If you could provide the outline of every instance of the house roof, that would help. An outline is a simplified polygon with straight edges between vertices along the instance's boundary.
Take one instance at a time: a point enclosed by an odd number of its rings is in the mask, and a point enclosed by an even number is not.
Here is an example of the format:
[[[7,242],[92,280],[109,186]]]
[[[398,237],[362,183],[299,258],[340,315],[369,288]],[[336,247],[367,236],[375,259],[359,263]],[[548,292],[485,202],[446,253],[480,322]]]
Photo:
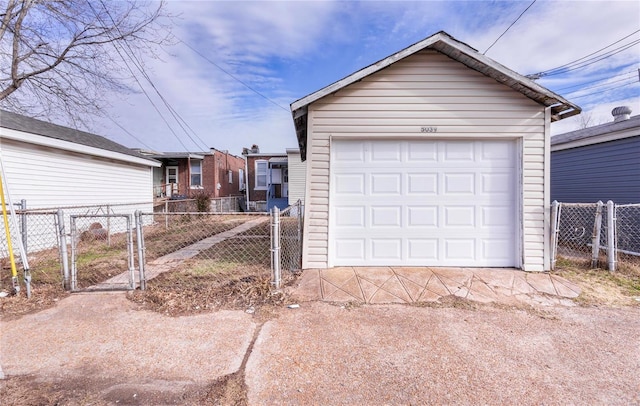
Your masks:
[[[284,156],[286,157],[273,157],[269,159],[269,163],[287,163],[288,161],[288,157]]]
[[[636,136],[640,136],[640,114],[621,121],[614,121],[599,125],[552,136],[550,142],[553,150],[558,150],[588,145]]]
[[[159,152],[161,153],[156,153],[149,155],[151,157],[155,159],[188,159],[186,158],[203,160],[205,155],[208,153],[204,152],[196,152],[198,153],[190,152]]]
[[[539,85],[532,80],[511,70],[480,53],[475,49],[466,44],[456,40],[444,31],[441,31],[394,54],[356,72],[292,103],[291,108],[302,158],[306,160],[307,114],[307,107],[312,103],[347,86],[383,69],[405,58],[425,49],[433,49],[499,82],[508,86],[529,98],[547,107],[551,107],[552,122],[581,113],[581,108],[565,99],[561,96]]]
[[[60,140],[104,150],[123,154],[151,161],[149,158],[133,150],[99,135],[94,134],[32,118],[8,111],[0,110],[0,127]]]

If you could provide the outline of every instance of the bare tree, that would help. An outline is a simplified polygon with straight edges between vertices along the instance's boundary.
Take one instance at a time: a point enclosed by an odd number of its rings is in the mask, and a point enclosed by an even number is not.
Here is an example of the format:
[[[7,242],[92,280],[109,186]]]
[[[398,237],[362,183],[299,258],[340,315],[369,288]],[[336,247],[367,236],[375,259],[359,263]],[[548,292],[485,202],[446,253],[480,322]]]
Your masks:
[[[141,64],[145,56],[154,56],[159,46],[170,42],[170,17],[165,11],[165,3],[141,3],[134,0],[0,0],[0,106],[6,109],[35,116],[61,119],[76,126],[87,126],[92,115],[98,114],[108,103],[107,94],[129,90],[132,77],[132,64]]]

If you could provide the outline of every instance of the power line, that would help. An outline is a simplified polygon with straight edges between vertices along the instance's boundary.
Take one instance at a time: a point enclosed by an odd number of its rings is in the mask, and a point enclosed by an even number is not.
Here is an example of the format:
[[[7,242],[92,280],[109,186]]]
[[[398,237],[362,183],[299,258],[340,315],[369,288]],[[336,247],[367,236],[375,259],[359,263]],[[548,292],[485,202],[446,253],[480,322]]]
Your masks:
[[[143,146],[150,150],[154,150],[152,148],[134,135],[130,132],[124,127],[110,116],[108,114],[107,117],[110,120],[123,131],[134,139],[138,142]]]
[[[484,56],[507,32],[531,7],[538,0],[533,0],[531,3],[507,28],[483,53]]]
[[[554,90],[557,92],[560,92],[565,90],[572,89],[578,87],[582,87],[582,86],[590,84],[599,82],[606,79],[599,79],[587,82],[586,82],[576,85],[574,85]],[[636,72],[636,70],[631,70],[633,71],[629,71],[615,75],[607,79],[612,79],[614,78]]]
[[[192,46],[183,40],[179,38],[177,39],[201,57],[216,67],[224,73],[236,81],[244,86],[251,91],[268,101],[278,107],[288,112],[291,111],[287,108],[282,106],[265,95],[261,93],[223,68],[215,62],[210,59]]]
[[[604,83],[602,83],[590,86],[584,87],[583,88],[566,93],[567,94],[577,93],[585,90],[588,89],[596,88],[611,85],[609,84],[618,83],[623,81],[627,81],[631,78],[623,78],[621,79],[620,79]]]
[[[636,83],[636,82],[637,81],[633,80],[631,81],[611,88],[605,89],[587,94],[574,97],[571,98],[573,99],[577,99],[595,95],[598,94],[611,91],[617,89]]]
[[[178,124],[182,129],[190,140],[199,148],[202,147],[189,134],[179,120],[185,121],[181,116],[178,120],[179,115],[157,88],[145,70],[142,64],[138,59],[128,43],[126,43],[129,53],[123,48],[124,51],[134,65],[152,87]],[[170,131],[186,151],[189,150],[178,135],[171,126],[146,91],[122,54],[115,42],[111,43],[138,85]],[[113,17],[102,0],[100,0],[101,5],[111,20],[114,26],[118,31],[122,35]],[[89,4],[97,18],[104,24],[101,18],[90,3]],[[194,133],[197,139],[204,145],[204,149],[208,149],[205,143]]]
[[[609,51],[603,55],[593,56],[600,52],[640,32],[640,30],[637,30],[614,42],[585,56],[555,68],[533,74],[527,75],[527,77],[534,79],[538,79],[545,76],[549,76],[564,73],[587,66],[591,64],[607,58],[625,50],[637,44],[640,40],[635,40],[628,44],[622,45],[622,46]],[[570,68],[579,63],[583,61],[581,66]],[[599,58],[601,59],[594,60],[594,59]]]

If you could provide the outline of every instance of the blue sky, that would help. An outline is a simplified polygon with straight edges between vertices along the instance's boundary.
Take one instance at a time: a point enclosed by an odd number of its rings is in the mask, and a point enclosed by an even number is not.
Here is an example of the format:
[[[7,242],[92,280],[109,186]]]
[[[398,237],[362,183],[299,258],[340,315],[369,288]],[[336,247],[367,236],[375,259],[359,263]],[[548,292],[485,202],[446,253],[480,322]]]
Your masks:
[[[532,2],[527,1],[340,1],[287,1],[283,2],[215,1],[170,1],[166,7],[176,16],[174,34],[181,41],[160,51],[158,59],[147,61],[148,71],[155,85],[188,125],[184,131],[146,86],[172,129],[168,127],[141,92],[114,96],[107,113],[112,120],[102,120],[93,130],[127,146],[147,148],[159,151],[201,151],[210,146],[239,155],[243,147],[259,144],[262,152],[280,152],[297,145],[289,107],[290,103],[431,35],[442,30],[483,53]],[[487,56],[522,74],[543,72],[582,58],[631,34],[628,38],[602,52],[640,41],[640,1],[550,1],[538,0],[506,34],[487,52]],[[543,77],[537,82],[581,106],[592,125],[611,121],[611,108],[629,104],[634,114],[640,114],[640,43],[596,63],[565,73]],[[581,118],[571,118],[552,124],[552,134],[579,128]],[[127,135],[112,119],[134,136]]]

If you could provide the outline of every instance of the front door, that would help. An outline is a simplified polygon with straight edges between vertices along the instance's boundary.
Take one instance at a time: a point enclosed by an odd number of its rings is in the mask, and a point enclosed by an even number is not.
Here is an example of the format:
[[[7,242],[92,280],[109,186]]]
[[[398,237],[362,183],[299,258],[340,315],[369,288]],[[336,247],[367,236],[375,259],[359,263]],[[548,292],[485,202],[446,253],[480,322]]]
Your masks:
[[[282,171],[282,198],[287,198],[288,196],[288,168],[283,168]]]
[[[174,194],[178,193],[178,166],[166,166],[166,197],[170,197]]]

